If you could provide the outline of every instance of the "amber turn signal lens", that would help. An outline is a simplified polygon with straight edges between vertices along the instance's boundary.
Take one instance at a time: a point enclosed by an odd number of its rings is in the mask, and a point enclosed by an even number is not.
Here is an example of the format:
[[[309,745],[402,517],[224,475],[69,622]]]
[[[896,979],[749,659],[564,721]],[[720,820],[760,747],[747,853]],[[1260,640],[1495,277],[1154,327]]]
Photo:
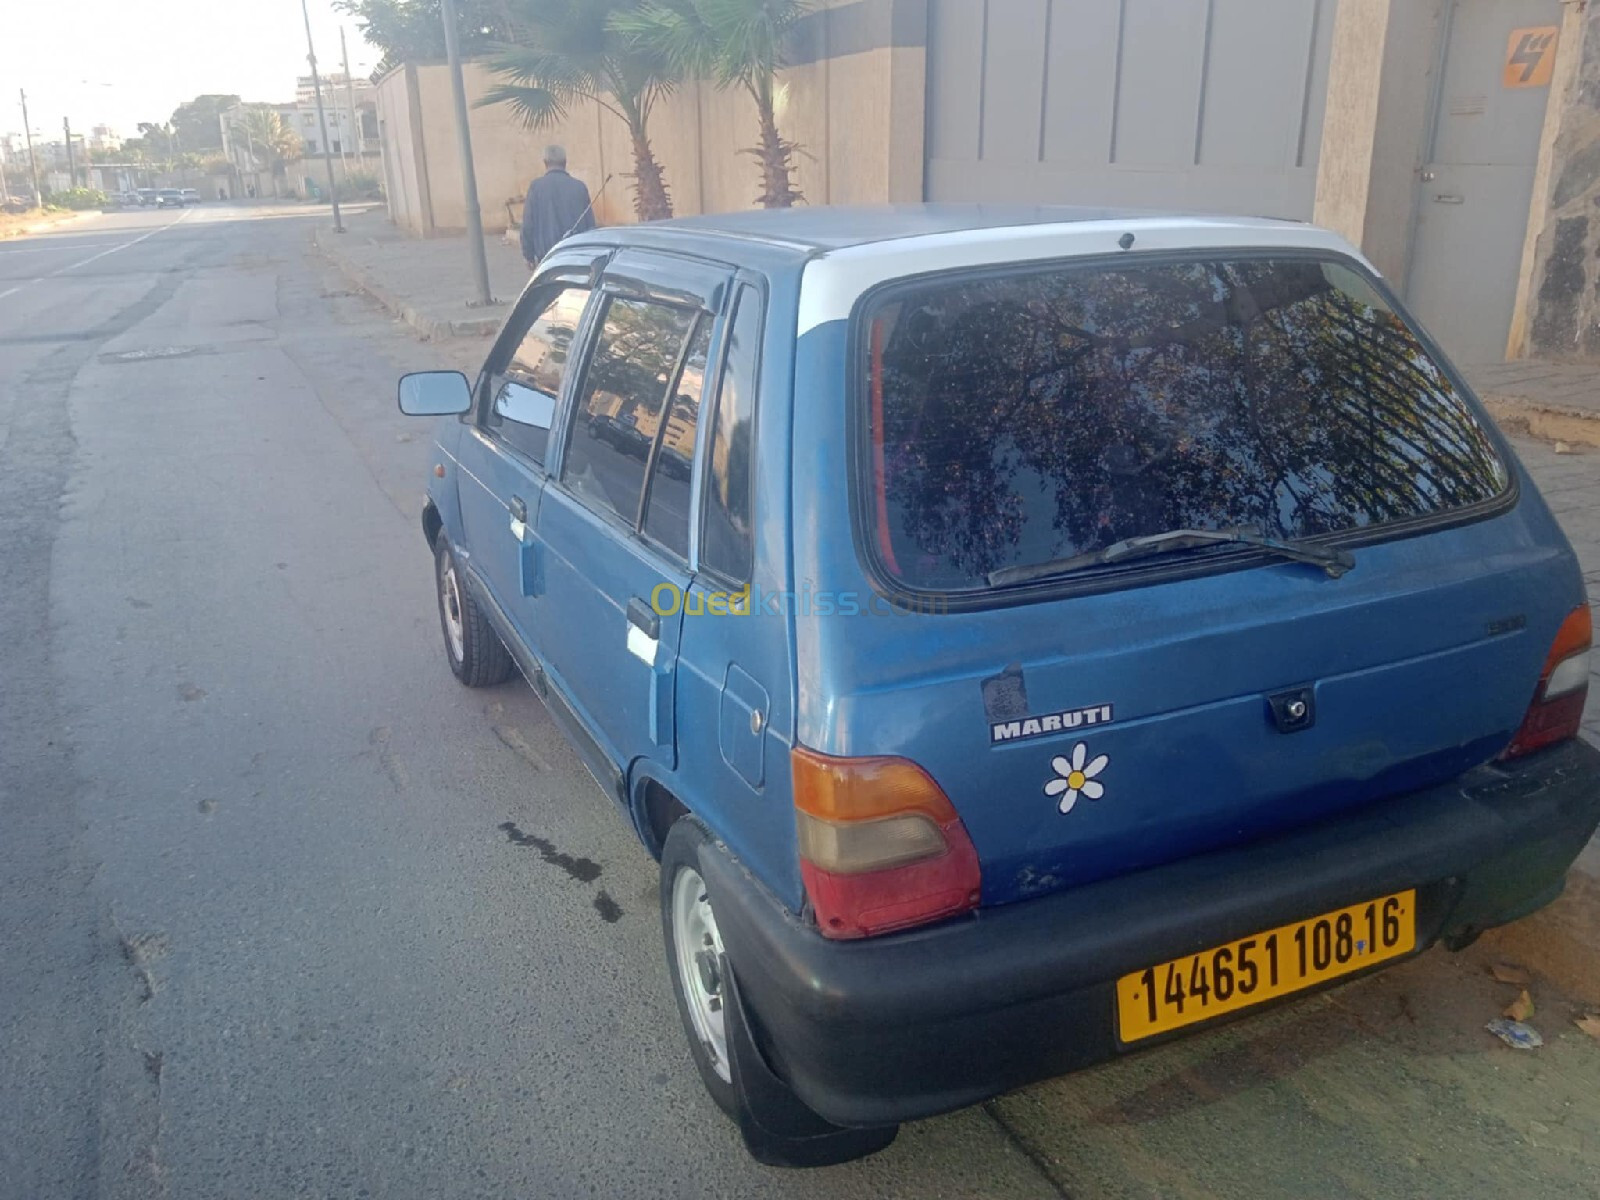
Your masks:
[[[829,821],[858,821],[906,813],[922,813],[939,826],[957,818],[957,814],[936,782],[918,765],[906,759],[894,757],[838,758],[797,747],[791,753],[795,806],[803,813]]]

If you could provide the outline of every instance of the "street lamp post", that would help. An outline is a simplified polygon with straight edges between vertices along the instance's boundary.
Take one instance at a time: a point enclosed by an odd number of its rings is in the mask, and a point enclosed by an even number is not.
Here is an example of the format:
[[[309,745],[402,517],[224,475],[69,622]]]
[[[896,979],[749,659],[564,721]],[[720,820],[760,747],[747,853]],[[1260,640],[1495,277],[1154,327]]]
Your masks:
[[[488,306],[495,303],[489,281],[480,207],[472,153],[469,118],[457,38],[457,18],[454,0],[440,0],[446,50],[452,86],[458,142],[458,152],[461,160],[469,251],[478,295],[477,306]]]
[[[335,232],[344,233],[331,157],[328,130],[320,80],[314,48],[306,0],[301,0],[308,46],[308,59],[311,70],[322,143],[323,156],[326,169]]]

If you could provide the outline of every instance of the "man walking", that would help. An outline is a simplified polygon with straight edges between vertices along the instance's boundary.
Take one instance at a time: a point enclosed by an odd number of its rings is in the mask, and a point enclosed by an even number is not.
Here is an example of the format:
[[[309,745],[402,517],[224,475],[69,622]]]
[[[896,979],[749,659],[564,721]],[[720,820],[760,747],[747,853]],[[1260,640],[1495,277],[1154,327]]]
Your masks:
[[[521,246],[524,257],[531,270],[562,239],[570,234],[592,229],[595,225],[587,186],[566,172],[567,155],[563,146],[553,144],[546,147],[543,158],[546,173],[533,181],[527,192],[521,226]]]

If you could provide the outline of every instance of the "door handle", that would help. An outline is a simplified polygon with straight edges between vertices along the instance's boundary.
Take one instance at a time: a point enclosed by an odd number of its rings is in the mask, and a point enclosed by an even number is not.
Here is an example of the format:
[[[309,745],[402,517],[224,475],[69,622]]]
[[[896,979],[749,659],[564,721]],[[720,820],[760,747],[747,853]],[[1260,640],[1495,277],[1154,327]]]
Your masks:
[[[1464,196],[1457,194],[1439,193],[1434,196],[1434,202],[1444,204],[1459,205],[1464,203]]]
[[[628,603],[627,616],[630,625],[640,630],[644,635],[653,640],[658,640],[660,631],[660,617],[647,602],[638,597],[632,597]]]
[[[520,542],[524,539],[527,529],[527,506],[521,497],[513,495],[508,502],[509,522],[509,528],[514,537]]]

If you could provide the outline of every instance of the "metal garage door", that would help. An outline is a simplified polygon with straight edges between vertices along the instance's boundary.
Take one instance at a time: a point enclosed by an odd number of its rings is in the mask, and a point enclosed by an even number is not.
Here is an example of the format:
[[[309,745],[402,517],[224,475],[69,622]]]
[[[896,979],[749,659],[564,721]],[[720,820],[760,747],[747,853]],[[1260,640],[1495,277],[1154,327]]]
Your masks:
[[[1106,204],[1310,219],[1312,213],[1335,0],[932,0],[929,16],[926,195],[931,200]]]

